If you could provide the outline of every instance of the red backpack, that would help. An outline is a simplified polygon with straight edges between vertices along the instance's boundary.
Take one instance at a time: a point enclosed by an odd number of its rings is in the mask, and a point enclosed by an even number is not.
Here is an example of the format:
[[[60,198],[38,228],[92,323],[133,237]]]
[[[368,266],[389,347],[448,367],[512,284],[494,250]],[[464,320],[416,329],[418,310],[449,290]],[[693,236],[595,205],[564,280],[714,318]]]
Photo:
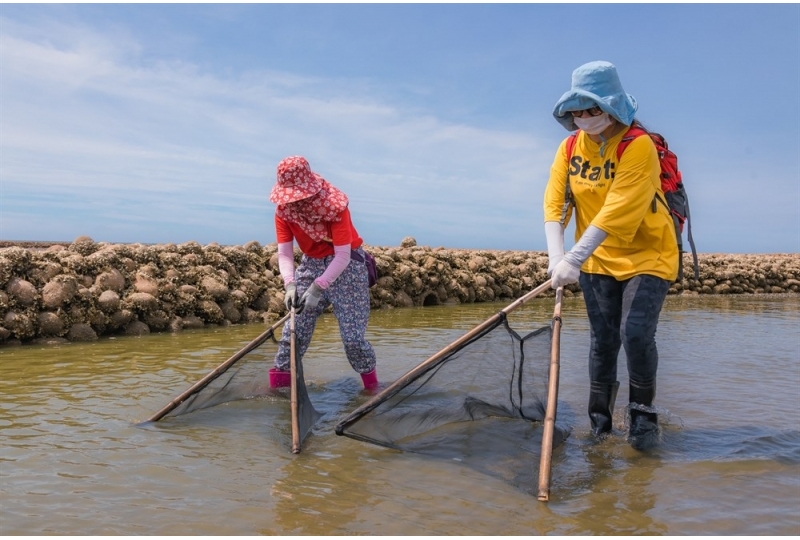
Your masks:
[[[633,140],[642,135],[649,135],[657,148],[661,170],[661,187],[667,201],[664,201],[657,193],[653,202],[653,210],[655,211],[656,200],[665,206],[671,214],[675,228],[675,232],[679,250],[679,266],[678,281],[683,281],[683,246],[682,235],[684,223],[687,223],[688,239],[692,250],[695,280],[699,280],[698,258],[692,235],[688,196],[684,187],[680,170],[678,169],[677,156],[669,150],[667,142],[662,135],[646,131],[641,125],[635,124],[628,129],[617,147],[617,161],[619,162],[624,151]],[[570,206],[575,205],[569,182],[567,177],[564,207],[562,213],[562,224],[566,223],[566,216]],[[567,140],[566,148],[567,154],[567,163],[571,160],[578,132],[572,134]]]

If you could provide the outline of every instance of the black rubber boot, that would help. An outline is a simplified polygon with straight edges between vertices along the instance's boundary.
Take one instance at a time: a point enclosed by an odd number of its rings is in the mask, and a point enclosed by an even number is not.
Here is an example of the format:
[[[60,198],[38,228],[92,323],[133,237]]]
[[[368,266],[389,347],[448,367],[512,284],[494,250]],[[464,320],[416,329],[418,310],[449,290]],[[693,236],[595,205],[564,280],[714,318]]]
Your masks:
[[[629,386],[630,394],[630,427],[628,441],[635,450],[646,451],[657,445],[659,437],[658,416],[652,408],[652,403],[655,397],[655,383],[647,384],[641,384],[631,381]]]
[[[591,434],[597,437],[611,432],[613,425],[612,421],[615,402],[619,386],[619,382],[609,383],[604,383],[592,381],[590,387],[590,393],[588,411],[591,423]]]

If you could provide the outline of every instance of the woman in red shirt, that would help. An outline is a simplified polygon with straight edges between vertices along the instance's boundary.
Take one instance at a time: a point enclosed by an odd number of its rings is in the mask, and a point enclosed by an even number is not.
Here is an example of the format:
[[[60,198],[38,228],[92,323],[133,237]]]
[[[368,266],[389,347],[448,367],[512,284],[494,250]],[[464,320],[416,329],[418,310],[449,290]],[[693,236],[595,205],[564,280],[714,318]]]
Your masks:
[[[339,327],[347,358],[354,370],[360,374],[365,388],[370,390],[378,387],[375,352],[365,337],[370,308],[368,273],[364,260],[363,241],[352,224],[347,196],[311,170],[308,161],[300,156],[291,156],[281,161],[277,168],[277,182],[270,193],[270,200],[277,205],[275,220],[278,248],[278,262],[285,289],[285,302],[287,309],[296,308],[295,332],[298,359],[302,358],[310,343],[317,319],[328,305],[332,305]],[[290,334],[288,324],[283,333],[275,360],[275,367],[270,370],[270,384],[272,388],[290,386]],[[300,266],[295,271],[294,260],[294,243],[295,239],[303,254]]]

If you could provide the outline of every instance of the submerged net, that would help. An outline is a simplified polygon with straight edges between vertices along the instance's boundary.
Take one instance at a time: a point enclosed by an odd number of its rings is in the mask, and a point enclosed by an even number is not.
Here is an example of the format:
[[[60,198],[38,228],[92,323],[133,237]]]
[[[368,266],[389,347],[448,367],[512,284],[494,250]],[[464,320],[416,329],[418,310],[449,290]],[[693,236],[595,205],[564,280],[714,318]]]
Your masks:
[[[276,390],[269,387],[269,370],[273,365],[278,346],[275,335],[275,330],[286,318],[279,321],[266,331],[193,385],[148,419],[148,421],[158,421],[164,418],[180,416],[228,402],[270,395],[288,395],[289,389]],[[301,442],[321,416],[314,408],[308,395],[303,372],[302,363],[298,357],[296,362],[295,381],[297,388],[297,412],[299,424],[299,435]],[[287,414],[290,404],[287,400]]]
[[[502,312],[474,331],[474,335],[422,363],[337,425],[336,434],[382,446],[459,462],[506,480],[526,491],[535,491],[542,446],[542,423],[545,417],[553,328],[545,325],[522,336],[509,325],[506,314]],[[568,436],[568,430],[556,426],[553,435],[553,448]]]

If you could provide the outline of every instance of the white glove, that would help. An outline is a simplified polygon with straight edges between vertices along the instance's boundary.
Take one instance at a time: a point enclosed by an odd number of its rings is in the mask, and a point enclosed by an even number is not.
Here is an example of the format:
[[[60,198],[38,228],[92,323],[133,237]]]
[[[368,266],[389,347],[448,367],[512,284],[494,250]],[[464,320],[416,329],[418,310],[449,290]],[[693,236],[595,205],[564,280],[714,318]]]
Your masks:
[[[551,286],[554,290],[569,284],[577,283],[580,275],[580,268],[575,266],[565,259],[562,259],[553,269]]]
[[[555,266],[564,258],[564,230],[560,222],[554,221],[545,222],[545,232],[546,236],[549,262],[547,272],[551,277]]]
[[[321,298],[323,290],[318,284],[312,283],[300,298],[297,306],[296,307],[296,314],[301,313],[306,307],[312,310],[317,306]]]
[[[593,225],[589,225],[577,244],[568,252],[564,254],[562,258],[554,267],[551,274],[552,280],[551,288],[556,289],[562,286],[578,282],[581,266],[595,250],[605,239],[608,236],[606,232]]]

